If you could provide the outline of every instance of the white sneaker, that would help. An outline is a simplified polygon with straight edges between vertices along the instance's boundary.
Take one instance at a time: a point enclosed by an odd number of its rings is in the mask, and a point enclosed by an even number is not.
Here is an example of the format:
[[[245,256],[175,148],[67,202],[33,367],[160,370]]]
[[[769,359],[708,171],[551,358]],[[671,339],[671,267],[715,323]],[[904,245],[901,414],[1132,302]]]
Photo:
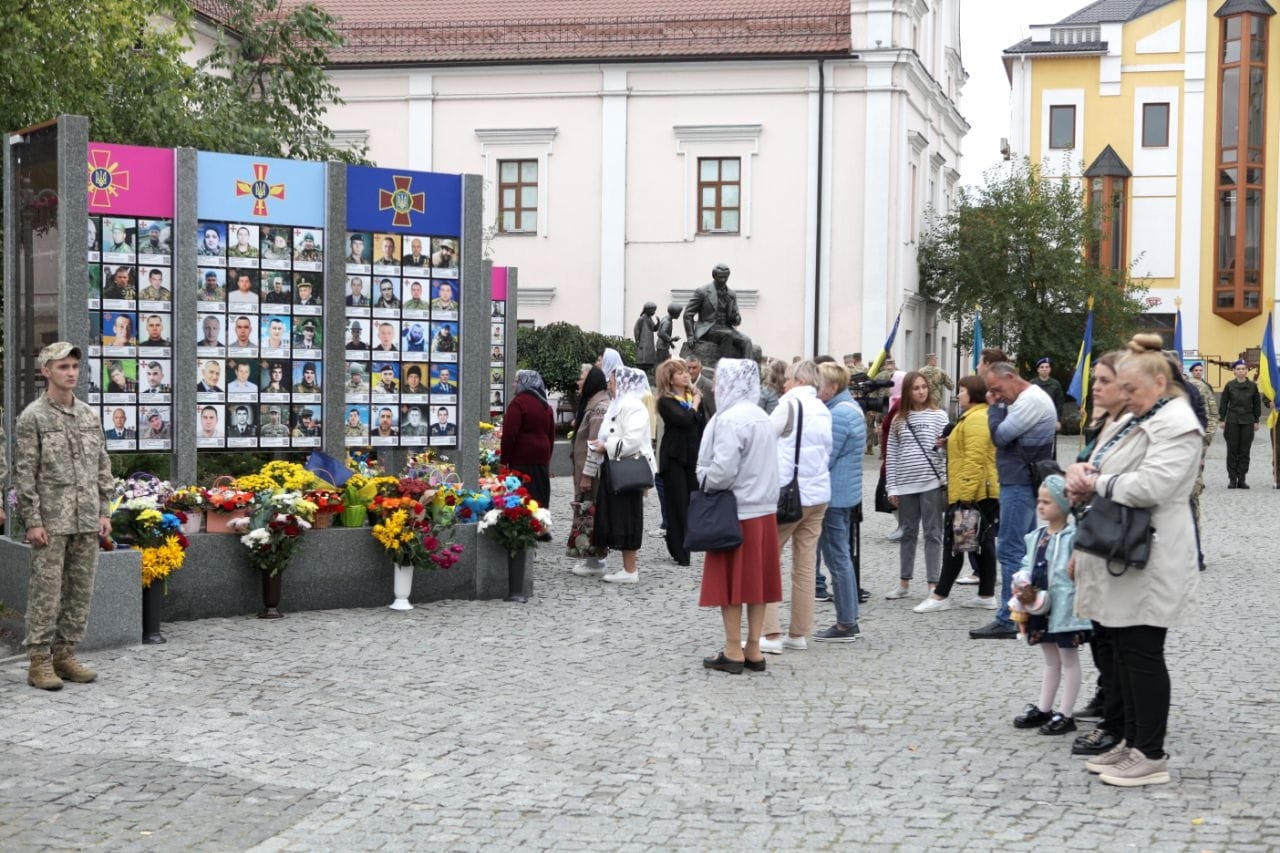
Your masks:
[[[979,584],[979,577],[975,574],[971,574],[957,579],[956,584],[968,585]]]
[[[798,650],[807,650],[807,641],[804,636],[798,637],[793,637],[784,634],[781,640],[782,646],[787,649]]]
[[[611,574],[604,575],[600,578],[605,582],[617,584],[628,584],[633,585],[638,583],[638,571],[629,573],[624,569],[621,569]]]
[[[910,594],[909,588],[898,586],[885,595],[885,598],[891,600],[900,599],[908,597]]]
[[[588,560],[585,564],[574,565],[570,570],[574,575],[581,577],[602,577],[604,573],[603,566],[592,566],[592,561]]]
[[[898,528],[888,534],[884,537],[889,541],[898,541],[902,539],[903,535],[903,529]]]
[[[913,612],[920,613],[943,611],[951,609],[952,605],[949,599],[936,599],[930,596],[913,608]]]
[[[975,596],[960,603],[962,607],[992,610],[998,609],[998,604],[995,596],[984,598],[979,596]]]
[[[660,528],[652,531],[649,535],[653,538],[657,538],[661,539],[666,537],[666,530]]]
[[[784,639],[780,638],[771,640],[766,637],[762,636],[759,641],[761,652],[771,654],[778,655],[782,653],[784,645]]]

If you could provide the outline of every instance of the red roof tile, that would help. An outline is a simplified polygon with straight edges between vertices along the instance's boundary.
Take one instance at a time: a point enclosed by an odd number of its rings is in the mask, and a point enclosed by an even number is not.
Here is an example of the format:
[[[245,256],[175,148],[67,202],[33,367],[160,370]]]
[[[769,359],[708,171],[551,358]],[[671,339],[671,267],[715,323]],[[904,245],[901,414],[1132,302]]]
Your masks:
[[[332,64],[424,64],[490,62],[520,62],[730,56],[768,56],[848,53],[851,47],[849,0],[562,0],[317,0],[317,4],[340,19],[339,27],[348,44],[329,53]],[[195,0],[201,6],[210,0]]]

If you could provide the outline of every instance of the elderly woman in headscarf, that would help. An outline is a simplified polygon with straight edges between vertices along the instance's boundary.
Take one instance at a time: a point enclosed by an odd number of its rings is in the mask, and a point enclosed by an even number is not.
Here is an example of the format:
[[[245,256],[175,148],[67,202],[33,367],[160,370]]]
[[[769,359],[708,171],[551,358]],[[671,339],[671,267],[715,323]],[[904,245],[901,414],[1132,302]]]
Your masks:
[[[623,568],[601,578],[606,582],[620,584],[638,584],[637,553],[642,543],[644,528],[644,491],[631,491],[614,494],[611,487],[610,462],[639,454],[648,462],[651,471],[657,472],[652,448],[649,412],[643,401],[649,390],[648,378],[644,372],[635,368],[615,366],[608,378],[608,387],[613,400],[601,426],[598,438],[590,446],[604,458],[600,470],[595,522],[591,544],[623,552]]]
[[[530,496],[543,507],[548,506],[550,499],[549,467],[555,440],[555,422],[554,411],[549,402],[542,376],[535,370],[518,370],[514,385],[514,394],[505,412],[500,450],[500,463],[528,477],[525,486]]]
[[[699,606],[721,608],[725,646],[716,656],[703,659],[704,667],[734,674],[741,673],[744,668],[759,672],[767,668],[759,645],[767,604],[782,600],[782,592],[776,512],[779,489],[776,433],[768,415],[758,406],[760,387],[758,366],[750,360],[721,359],[716,370],[715,392],[719,408],[703,432],[696,471],[700,487],[709,490],[733,490],[743,541],[736,549],[706,552]],[[740,636],[743,605],[747,610],[748,633],[745,646]]]
[[[592,450],[590,446],[599,437],[600,429],[611,402],[606,378],[600,368],[590,364],[584,364],[578,383],[579,401],[575,419],[571,453],[576,493],[579,501],[595,501],[599,471],[602,455]],[[573,573],[585,577],[598,577],[603,575],[604,556],[587,557],[584,565],[575,565],[572,569]]]

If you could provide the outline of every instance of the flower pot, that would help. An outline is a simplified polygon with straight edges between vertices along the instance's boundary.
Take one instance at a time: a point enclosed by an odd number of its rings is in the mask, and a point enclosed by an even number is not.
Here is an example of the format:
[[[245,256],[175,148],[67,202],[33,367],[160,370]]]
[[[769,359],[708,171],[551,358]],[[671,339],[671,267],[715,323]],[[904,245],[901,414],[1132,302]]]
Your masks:
[[[344,508],[342,512],[342,525],[349,528],[365,526],[367,518],[367,507],[362,505],[352,505]]]
[[[513,555],[508,554],[508,570],[509,592],[506,601],[514,603],[527,603],[528,599],[525,594],[526,580],[526,571],[529,559],[529,551],[525,550]]]
[[[209,533],[235,533],[228,526],[229,522],[236,519],[248,517],[249,513],[248,509],[238,509],[230,512],[210,511],[206,515],[205,531]]]
[[[161,632],[161,618],[163,610],[164,592],[164,581],[154,581],[148,586],[142,588],[142,644],[163,644],[167,642]]]
[[[335,514],[326,512],[317,512],[313,522],[313,528],[318,529],[328,528],[332,526]]]
[[[182,526],[183,532],[188,535],[202,532],[204,528],[204,513],[200,512],[192,511],[186,513],[187,519]]]
[[[278,609],[281,596],[282,579],[283,573],[279,571],[273,575],[264,571],[260,573],[262,581],[262,595],[264,611],[259,614],[259,618],[266,619],[278,619],[283,618],[284,614],[280,613]]]
[[[414,568],[410,565],[408,566],[396,564],[394,568],[394,601],[389,605],[389,609],[403,611],[415,609],[408,600],[412,590]]]

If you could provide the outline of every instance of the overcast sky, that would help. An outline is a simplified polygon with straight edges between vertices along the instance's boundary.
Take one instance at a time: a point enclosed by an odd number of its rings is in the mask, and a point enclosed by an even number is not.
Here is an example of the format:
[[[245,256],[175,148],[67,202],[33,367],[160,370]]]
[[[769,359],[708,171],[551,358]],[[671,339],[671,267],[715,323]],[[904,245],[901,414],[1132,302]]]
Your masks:
[[[1009,136],[1009,86],[1002,62],[1002,51],[1028,36],[1030,25],[1053,23],[1090,4],[1091,0],[1032,0],[1028,2],[1009,2],[1005,0],[963,0],[961,7],[961,47],[962,61],[969,78],[961,94],[960,110],[972,127],[963,142],[961,171],[963,184],[980,185],[983,172],[1000,161],[1000,138]]]

